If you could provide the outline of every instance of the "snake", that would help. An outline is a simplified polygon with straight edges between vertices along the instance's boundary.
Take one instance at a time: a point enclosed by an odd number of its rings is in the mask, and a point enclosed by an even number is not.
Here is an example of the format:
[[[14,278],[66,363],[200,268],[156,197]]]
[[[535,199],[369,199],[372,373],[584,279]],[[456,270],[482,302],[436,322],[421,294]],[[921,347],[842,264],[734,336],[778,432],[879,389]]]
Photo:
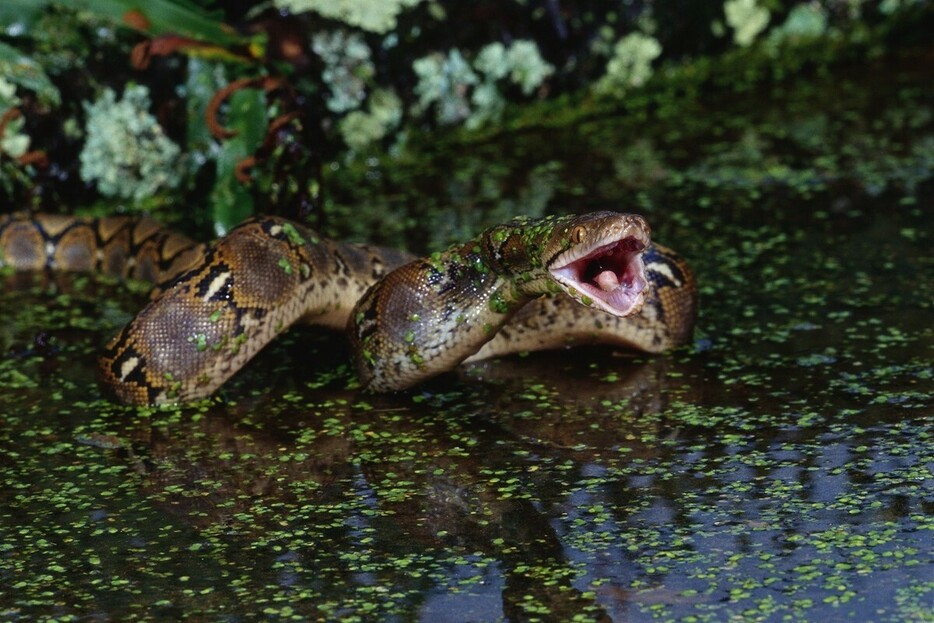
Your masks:
[[[467,362],[514,353],[589,344],[610,344],[656,354],[690,342],[698,309],[697,281],[688,263],[674,251],[651,240],[650,227],[641,215],[596,211],[590,214],[519,218],[487,229],[472,239],[421,258],[392,248],[330,240],[302,224],[274,216],[253,216],[213,243],[197,242],[145,216],[90,217],[19,213],[0,216],[0,265],[19,271],[88,271],[153,283],[149,302],[105,346],[98,362],[100,384],[109,394],[130,405],[188,402],[210,396],[269,342],[295,324],[314,324],[347,332],[361,388],[375,392],[401,392]]]

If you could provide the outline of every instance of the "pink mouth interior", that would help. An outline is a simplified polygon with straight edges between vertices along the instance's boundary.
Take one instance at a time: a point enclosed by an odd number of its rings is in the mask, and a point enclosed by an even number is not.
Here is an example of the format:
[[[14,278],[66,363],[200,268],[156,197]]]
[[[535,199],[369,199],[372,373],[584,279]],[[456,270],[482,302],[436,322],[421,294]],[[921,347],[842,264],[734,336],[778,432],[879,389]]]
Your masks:
[[[645,246],[641,241],[633,237],[627,237],[599,248],[587,255],[553,271],[556,278],[594,300],[603,302],[606,310],[619,315],[625,315],[630,313],[641,304],[641,296],[646,284],[641,253]]]

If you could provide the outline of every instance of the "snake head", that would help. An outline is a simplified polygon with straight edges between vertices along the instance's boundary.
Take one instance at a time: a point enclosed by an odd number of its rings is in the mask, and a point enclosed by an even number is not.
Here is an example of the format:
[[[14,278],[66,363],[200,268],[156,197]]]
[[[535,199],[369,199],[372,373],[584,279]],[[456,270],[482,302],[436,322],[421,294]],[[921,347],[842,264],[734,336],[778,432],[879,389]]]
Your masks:
[[[579,303],[621,317],[628,316],[639,311],[643,303],[647,282],[642,253],[650,244],[649,227],[643,218],[636,215],[601,212],[575,218],[554,234],[561,236],[560,244],[565,248],[548,264],[549,271],[558,287]]]

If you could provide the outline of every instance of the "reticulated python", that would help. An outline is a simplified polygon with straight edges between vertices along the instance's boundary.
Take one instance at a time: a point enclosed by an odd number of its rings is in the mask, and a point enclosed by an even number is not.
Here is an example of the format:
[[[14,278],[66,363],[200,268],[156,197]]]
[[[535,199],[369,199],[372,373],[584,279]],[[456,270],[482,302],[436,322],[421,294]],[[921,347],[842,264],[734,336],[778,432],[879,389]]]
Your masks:
[[[99,361],[102,384],[124,402],[141,404],[194,400],[211,394],[275,336],[298,321],[348,330],[362,386],[375,391],[399,391],[468,361],[509,353],[588,343],[610,343],[658,353],[690,340],[698,302],[693,272],[675,252],[650,242],[648,226],[640,216],[603,212],[590,214],[515,221],[489,229],[472,240],[419,260],[397,250],[330,241],[302,226],[274,216],[249,219],[212,245],[204,245],[167,230],[149,218],[115,217],[96,219],[47,215],[0,216],[0,264],[23,270],[97,271],[116,276],[143,279],[155,284],[152,301],[108,344]]]

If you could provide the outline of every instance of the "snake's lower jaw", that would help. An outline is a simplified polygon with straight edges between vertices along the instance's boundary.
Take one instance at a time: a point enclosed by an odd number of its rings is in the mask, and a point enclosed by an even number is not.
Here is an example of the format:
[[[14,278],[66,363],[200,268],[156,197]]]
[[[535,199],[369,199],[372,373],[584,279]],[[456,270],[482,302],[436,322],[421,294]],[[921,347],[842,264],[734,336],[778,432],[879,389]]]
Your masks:
[[[585,306],[601,310],[618,317],[625,317],[638,313],[643,306],[645,295],[646,282],[643,276],[625,284],[621,283],[611,289],[605,290],[587,283],[578,283],[567,287],[566,292],[575,300]]]
[[[604,311],[618,317],[624,317],[637,313],[641,308],[645,298],[647,283],[642,253],[646,246],[646,242],[636,236],[629,236],[599,248],[586,256],[560,267],[551,269],[551,274],[560,287],[571,297],[583,305]]]

